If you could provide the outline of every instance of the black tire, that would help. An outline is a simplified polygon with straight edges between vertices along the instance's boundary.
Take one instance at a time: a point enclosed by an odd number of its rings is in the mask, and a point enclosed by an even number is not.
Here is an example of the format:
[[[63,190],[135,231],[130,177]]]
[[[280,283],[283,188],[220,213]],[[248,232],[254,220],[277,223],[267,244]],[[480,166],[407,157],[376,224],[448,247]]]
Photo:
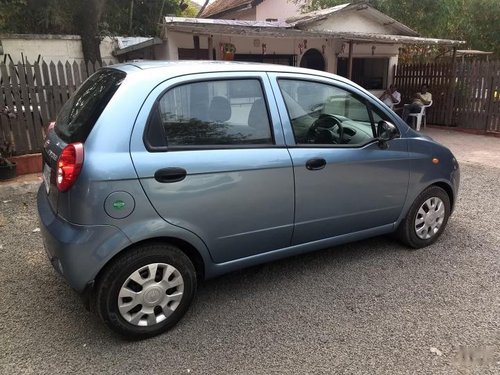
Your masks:
[[[447,224],[450,214],[450,199],[447,193],[441,188],[437,186],[431,186],[422,192],[415,200],[408,212],[406,217],[400,224],[396,233],[399,240],[409,247],[416,249],[428,246],[435,242],[442,234]],[[431,198],[437,198],[443,203],[444,215],[442,222],[437,231],[430,236],[430,238],[422,238],[417,234],[416,227],[417,214],[418,214],[420,208]]]
[[[161,243],[149,243],[129,250],[114,260],[106,267],[98,281],[94,294],[94,303],[95,311],[108,327],[125,338],[137,340],[155,336],[164,332],[175,325],[186,312],[195,295],[197,284],[195,268],[186,254],[173,245]],[[173,266],[179,272],[174,274],[182,277],[182,296],[171,314],[165,317],[163,321],[146,326],[140,326],[127,321],[119,310],[119,294],[124,284],[135,271],[147,269],[148,265],[157,263]],[[166,271],[165,267],[159,266],[154,280],[150,280],[149,271],[145,270],[150,284],[161,279]],[[153,291],[160,298],[165,298],[165,293],[168,297],[170,289],[163,294],[159,294],[157,290]],[[144,305],[137,304],[138,308]],[[152,315],[157,315],[156,311]]]

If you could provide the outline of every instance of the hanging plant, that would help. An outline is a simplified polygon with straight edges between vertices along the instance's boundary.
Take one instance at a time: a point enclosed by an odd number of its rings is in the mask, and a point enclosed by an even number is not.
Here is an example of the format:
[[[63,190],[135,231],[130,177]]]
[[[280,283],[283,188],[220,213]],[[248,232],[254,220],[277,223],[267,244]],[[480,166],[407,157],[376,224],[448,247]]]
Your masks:
[[[223,54],[230,53],[234,54],[236,51],[236,47],[231,43],[224,43],[223,46]]]
[[[234,59],[234,55],[236,51],[236,47],[231,43],[223,43],[225,44],[221,44],[222,56],[223,60],[231,61]]]

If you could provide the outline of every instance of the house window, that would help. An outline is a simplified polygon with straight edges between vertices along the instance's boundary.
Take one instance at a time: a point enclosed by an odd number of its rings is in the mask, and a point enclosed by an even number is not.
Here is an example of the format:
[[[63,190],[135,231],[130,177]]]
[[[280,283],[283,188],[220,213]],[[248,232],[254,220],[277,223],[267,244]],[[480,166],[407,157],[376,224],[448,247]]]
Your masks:
[[[388,86],[387,81],[389,62],[389,58],[353,58],[352,75],[352,80],[356,83],[368,90],[381,90]],[[337,66],[337,74],[346,77],[348,76],[348,58],[339,58]]]

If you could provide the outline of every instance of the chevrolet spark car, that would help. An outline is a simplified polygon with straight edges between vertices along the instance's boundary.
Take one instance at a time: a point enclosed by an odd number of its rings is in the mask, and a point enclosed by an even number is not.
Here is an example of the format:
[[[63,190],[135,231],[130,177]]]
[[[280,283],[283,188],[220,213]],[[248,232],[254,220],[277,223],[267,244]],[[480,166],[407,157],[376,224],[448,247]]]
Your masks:
[[[45,248],[52,265],[112,330],[132,338],[146,338],[167,330],[181,319],[193,299],[198,281],[241,268],[335,245],[394,232],[408,247],[419,248],[432,244],[442,233],[455,204],[459,182],[459,167],[450,150],[412,130],[374,96],[347,79],[318,71],[274,65],[216,62],[142,62],[117,65],[100,70],[86,80],[62,108],[44,143],[43,183],[37,194],[38,210]]]

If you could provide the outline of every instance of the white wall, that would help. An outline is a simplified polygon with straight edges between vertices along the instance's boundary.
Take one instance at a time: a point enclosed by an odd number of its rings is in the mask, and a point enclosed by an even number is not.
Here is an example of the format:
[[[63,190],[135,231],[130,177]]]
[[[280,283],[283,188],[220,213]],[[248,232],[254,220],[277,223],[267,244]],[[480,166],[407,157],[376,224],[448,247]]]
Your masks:
[[[300,8],[304,1],[302,1],[297,4],[289,0],[265,0],[256,6],[256,20],[263,21],[270,18],[273,19],[284,20],[290,17],[300,14]]]
[[[168,31],[167,29],[164,34],[164,42],[163,47],[157,46],[155,48],[155,56],[157,60],[179,60],[178,52],[178,48],[182,48],[193,49],[194,45],[193,36],[197,34]],[[208,49],[208,35],[199,35],[200,45],[200,49]],[[213,43],[214,47],[217,48],[218,44]]]
[[[118,62],[118,60],[113,56],[112,52],[116,49],[117,45],[117,43],[114,38],[108,37],[106,37],[101,41],[100,46],[101,59],[107,62],[108,61]]]
[[[262,54],[262,44],[266,43],[266,55],[279,54],[293,54],[297,55],[297,65],[299,65],[303,54],[300,54],[299,44],[304,44],[304,39],[292,38],[283,38],[261,37],[257,36],[251,37],[247,37],[223,35],[213,35],[213,45],[216,51],[217,59],[222,59],[219,47],[221,43],[231,43],[235,45],[237,54]],[[325,45],[324,55],[327,72],[336,73],[337,69],[337,57],[347,57],[349,49],[348,43],[336,40],[320,38],[305,38],[307,41],[307,49],[315,48],[322,53]],[[392,75],[393,67],[397,62],[399,45],[369,44],[353,44],[353,57],[389,57],[389,63],[388,82],[392,82],[393,79]],[[157,59],[174,60],[178,60],[177,48],[194,48],[193,39],[193,35],[188,33],[173,32],[169,31],[166,35],[168,39],[162,53],[159,48],[155,51]],[[200,35],[200,48],[204,49],[208,48],[208,35]],[[342,54],[336,55],[340,52],[342,44],[344,44],[344,50]],[[374,53],[372,56],[372,46],[376,46]],[[302,51],[305,53],[306,49]]]
[[[269,18],[281,20],[300,14],[300,8],[307,0],[300,0],[297,4],[290,0],[264,0],[255,7],[248,9],[224,13],[222,16],[218,16],[218,18],[238,20],[255,20],[264,21]]]
[[[252,8],[248,9],[236,11],[225,13],[220,17],[218,18],[222,19],[241,20],[255,20],[256,18],[256,12],[255,8]]]
[[[308,27],[312,30],[322,31],[327,30],[345,32],[362,32],[371,33],[392,34],[393,30],[389,27],[381,24],[359,13],[344,12],[340,12],[337,14],[335,13],[326,19]]]
[[[42,35],[27,34],[23,35],[0,35],[5,55],[9,54],[15,64],[22,61],[22,57],[32,63],[39,59],[46,62],[71,61],[83,62],[83,54],[81,44],[81,37],[72,35]],[[101,43],[100,47],[102,60],[117,62],[112,54],[115,44],[113,39],[106,37]]]

